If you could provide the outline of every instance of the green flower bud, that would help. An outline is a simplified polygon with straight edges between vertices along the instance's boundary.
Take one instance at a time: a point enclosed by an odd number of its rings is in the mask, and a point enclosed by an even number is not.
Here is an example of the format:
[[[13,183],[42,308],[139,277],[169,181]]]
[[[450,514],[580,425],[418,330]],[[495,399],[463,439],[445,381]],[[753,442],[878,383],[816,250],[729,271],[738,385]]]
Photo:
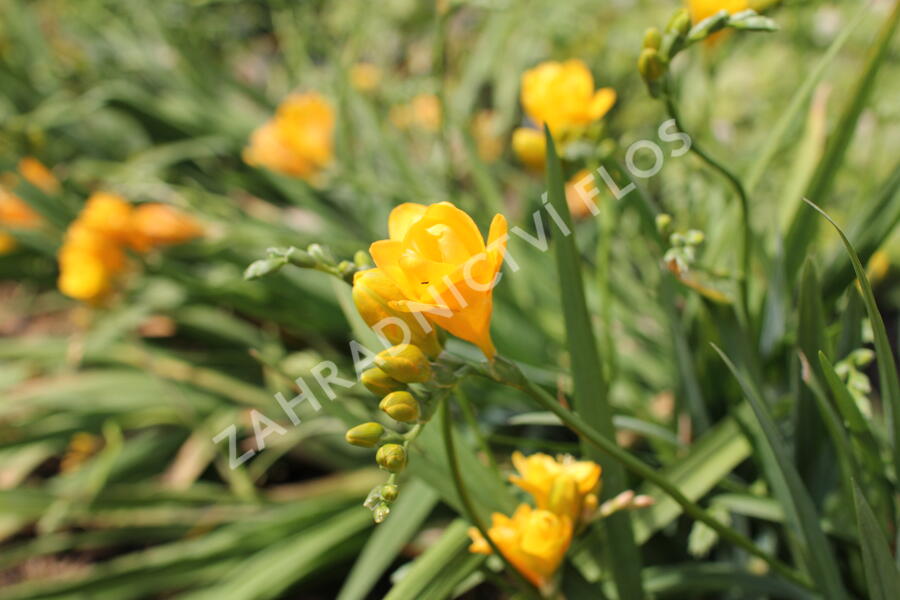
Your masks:
[[[431,367],[428,359],[419,347],[410,344],[399,344],[381,352],[375,357],[375,364],[393,378],[404,383],[419,383],[427,381],[431,378]]]
[[[385,503],[381,503],[376,506],[373,510],[373,519],[376,524],[380,524],[388,517],[390,513],[390,509],[389,505]]]
[[[307,251],[310,256],[319,264],[324,265],[335,265],[336,259],[328,249],[317,243],[313,243],[308,246]]]
[[[656,226],[658,232],[663,235],[667,233],[672,223],[672,219],[671,215],[665,213],[661,213],[656,216],[655,220]]]
[[[686,241],[688,245],[695,246],[699,245],[703,243],[705,239],[705,234],[701,231],[692,229],[687,232],[686,237]]]
[[[390,472],[395,473],[401,472],[406,467],[407,461],[407,457],[405,449],[399,444],[390,443],[384,445],[379,448],[376,454],[376,462],[384,469]]]
[[[643,48],[651,48],[655,50],[659,50],[662,39],[660,31],[655,27],[646,29],[643,40]]]
[[[381,487],[380,492],[381,496],[388,502],[392,502],[396,500],[399,493],[399,489],[397,485],[393,484],[386,484]]]
[[[395,391],[406,389],[406,385],[394,379],[378,367],[373,367],[363,372],[360,378],[364,386],[371,392],[379,397],[383,397]]]
[[[418,420],[420,415],[419,403],[413,395],[406,391],[397,391],[389,394],[383,398],[378,407],[391,417],[399,422],[408,423],[414,422]]]
[[[638,62],[638,69],[642,77],[648,84],[656,81],[666,73],[666,66],[656,49],[652,48],[644,48],[641,53]]]
[[[674,33],[681,37],[686,35],[690,29],[691,25],[691,20],[690,15],[687,9],[682,8],[674,13],[666,27],[666,31],[669,32]]]
[[[371,448],[376,446],[385,432],[384,428],[381,424],[374,422],[369,422],[363,424],[357,425],[346,432],[345,437],[346,441],[351,444],[357,446]]]

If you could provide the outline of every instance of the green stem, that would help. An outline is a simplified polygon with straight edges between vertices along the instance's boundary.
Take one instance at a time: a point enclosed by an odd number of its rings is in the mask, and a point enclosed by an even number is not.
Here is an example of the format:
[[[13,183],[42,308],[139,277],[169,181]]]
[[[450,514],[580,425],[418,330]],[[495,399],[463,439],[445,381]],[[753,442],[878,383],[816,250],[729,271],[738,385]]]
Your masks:
[[[478,515],[473,502],[465,485],[456,453],[449,407],[450,401],[448,395],[442,399],[441,405],[442,435],[448,460],[456,490],[467,517],[470,522],[475,526],[491,548],[494,554],[501,558],[526,597],[539,600],[541,595],[522,575],[510,562],[497,546],[490,536],[482,520]]]
[[[702,522],[718,533],[720,537],[762,559],[775,571],[787,579],[810,590],[815,590],[808,581],[789,566],[757,547],[748,537],[721,523],[710,515],[700,506],[689,499],[674,485],[658,474],[656,470],[622,449],[613,441],[605,437],[587,424],[576,414],[561,406],[550,393],[527,380],[515,364],[498,356],[493,365],[481,364],[474,371],[482,376],[524,392],[544,408],[552,412],[567,426],[584,439],[620,463],[629,470],[657,486],[679,504],[684,512],[697,520]]]
[[[738,197],[741,214],[741,275],[739,279],[739,311],[744,322],[749,328],[749,286],[752,240],[752,233],[749,210],[749,198],[740,180],[726,167],[715,159],[698,145],[695,138],[691,136],[690,150],[725,178],[734,189]],[[687,133],[684,127],[671,94],[667,91],[663,96],[668,114],[674,121],[679,131]]]
[[[455,391],[463,415],[477,442],[482,453],[484,454],[490,468],[499,476],[500,471],[486,437],[481,430],[475,413],[469,398],[461,388],[457,387]]]

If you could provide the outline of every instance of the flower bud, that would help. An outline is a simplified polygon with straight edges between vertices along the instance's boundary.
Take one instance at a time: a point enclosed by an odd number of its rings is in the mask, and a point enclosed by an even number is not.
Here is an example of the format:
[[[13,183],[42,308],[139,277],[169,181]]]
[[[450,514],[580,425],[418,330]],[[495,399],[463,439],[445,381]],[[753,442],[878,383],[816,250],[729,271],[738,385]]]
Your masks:
[[[371,448],[377,445],[384,433],[383,426],[375,422],[370,422],[358,425],[345,432],[345,440],[350,444],[362,447]]]
[[[399,489],[397,485],[393,484],[386,484],[381,487],[380,493],[383,499],[388,502],[392,502],[396,500],[399,493]]]
[[[383,397],[393,392],[405,389],[407,385],[394,379],[378,367],[372,367],[361,374],[360,380],[367,389],[378,397]]]
[[[655,27],[646,29],[643,40],[643,48],[651,48],[655,50],[659,50],[662,38],[659,30]]]
[[[870,348],[859,348],[850,353],[850,361],[857,367],[862,368],[867,366],[875,359],[875,354]]]
[[[408,341],[417,346],[430,357],[435,357],[443,351],[436,328],[422,322],[411,313],[400,311],[390,307],[390,302],[405,299],[402,292],[380,269],[370,269],[354,274],[352,296],[357,309],[365,322],[394,345]],[[426,333],[424,326],[430,327]]]
[[[667,233],[672,222],[672,218],[671,215],[665,213],[661,213],[656,216],[655,221],[656,227],[658,232],[663,235]]]
[[[650,83],[654,82],[663,76],[666,71],[666,67],[657,50],[653,48],[644,48],[640,55],[638,63],[638,69],[641,75],[646,82]]]
[[[682,8],[674,13],[666,27],[666,31],[677,34],[679,36],[685,36],[691,28],[691,20],[690,15],[687,9]]]
[[[307,251],[310,256],[319,264],[324,265],[335,265],[336,260],[330,251],[325,247],[317,243],[313,243],[308,246]]]
[[[380,524],[389,516],[390,512],[390,508],[388,504],[382,502],[376,506],[373,510],[373,519],[376,524]]]
[[[399,444],[390,443],[384,445],[379,448],[376,454],[376,462],[384,469],[390,472],[395,473],[401,472],[406,466],[407,462],[407,457],[405,449]]]
[[[699,245],[703,243],[705,239],[705,234],[701,231],[691,229],[686,234],[686,241],[688,245],[695,246]]]
[[[409,344],[400,344],[387,349],[379,353],[375,358],[376,365],[393,378],[404,383],[420,383],[431,379],[431,367],[428,359],[419,347]]]
[[[413,395],[406,391],[397,391],[389,394],[383,398],[378,407],[391,417],[399,422],[408,423],[414,422],[418,420],[420,415],[419,403]]]

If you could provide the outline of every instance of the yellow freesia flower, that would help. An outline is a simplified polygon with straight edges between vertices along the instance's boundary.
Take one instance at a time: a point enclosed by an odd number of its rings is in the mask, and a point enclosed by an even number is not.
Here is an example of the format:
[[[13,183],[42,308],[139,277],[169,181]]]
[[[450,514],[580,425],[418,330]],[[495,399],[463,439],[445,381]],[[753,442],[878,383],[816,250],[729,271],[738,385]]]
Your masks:
[[[323,96],[313,92],[291,95],[279,107],[274,118],[257,128],[251,136],[249,147],[244,149],[243,158],[247,164],[263,167],[292,176],[309,179],[315,176],[333,160],[333,135],[335,120],[333,109]]]
[[[722,10],[726,10],[730,14],[734,14],[750,8],[748,0],[687,0],[687,6],[691,16],[692,22],[695,24],[717,13]]]
[[[492,525],[487,533],[490,538],[507,559],[518,571],[538,588],[546,589],[551,581],[571,543],[573,528],[572,521],[566,516],[561,516],[545,510],[535,509],[526,504],[521,504],[511,518],[499,513],[492,514]],[[491,554],[491,547],[475,527],[468,531],[473,543],[469,546],[470,553]]]
[[[519,474],[510,476],[510,481],[533,496],[538,508],[552,511],[566,516],[576,523],[596,508],[597,504],[596,493],[601,474],[601,467],[592,461],[578,461],[567,455],[556,459],[546,454],[536,453],[526,458],[520,451],[512,454],[512,462]]]
[[[203,227],[194,219],[190,216],[169,205],[160,203],[147,203],[137,206],[133,211],[130,224],[129,241],[131,247],[140,252],[145,252],[155,247],[179,244],[186,242],[203,235]]]
[[[32,157],[25,157],[20,160],[18,164],[18,171],[28,182],[37,187],[47,194],[55,194],[59,192],[60,186],[59,182],[50,170],[36,158]]]
[[[390,302],[391,307],[401,311],[422,313],[428,320],[453,334],[478,346],[491,360],[495,353],[489,330],[492,310],[492,292],[504,255],[507,237],[507,221],[499,214],[493,218],[486,245],[476,225],[469,215],[446,201],[429,206],[412,203],[401,204],[391,212],[389,220],[389,239],[376,242],[369,248],[377,268],[400,289],[404,299]]]
[[[521,102],[526,115],[541,129],[545,123],[550,129],[555,141],[570,138],[589,125],[605,116],[616,102],[616,92],[610,87],[595,90],[593,76],[583,61],[576,59],[571,59],[564,62],[546,61],[525,72],[522,77]],[[523,162],[533,168],[543,167],[544,140],[542,132],[528,133],[531,128],[521,128],[514,132],[513,149]],[[541,136],[540,142],[537,135]]]

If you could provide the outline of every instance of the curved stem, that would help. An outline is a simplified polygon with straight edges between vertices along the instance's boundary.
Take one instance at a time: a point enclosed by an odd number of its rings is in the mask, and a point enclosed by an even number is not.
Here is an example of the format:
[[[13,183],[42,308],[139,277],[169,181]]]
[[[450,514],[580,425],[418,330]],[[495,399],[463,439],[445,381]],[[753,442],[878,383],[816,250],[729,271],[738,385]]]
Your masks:
[[[695,139],[691,137],[690,151],[694,153],[708,165],[722,175],[734,189],[738,197],[741,215],[742,226],[741,231],[741,275],[739,279],[739,305],[742,319],[749,325],[749,284],[752,242],[752,232],[749,213],[749,199],[745,189],[737,176],[698,145]],[[677,108],[670,93],[664,93],[664,100],[668,114],[674,121],[679,131],[687,133],[680,118]]]
[[[674,500],[686,514],[705,524],[718,533],[720,537],[762,559],[775,571],[787,579],[810,590],[815,590],[811,583],[789,566],[759,548],[747,537],[710,516],[703,508],[688,498],[674,485],[658,474],[656,470],[620,447],[587,424],[576,414],[563,407],[549,392],[527,380],[513,363],[499,357],[495,360],[506,373],[502,375],[498,369],[485,364],[475,371],[480,375],[524,392],[544,408],[552,412],[567,426],[581,437],[620,463],[626,468],[642,478],[654,484]]]
[[[519,586],[528,598],[538,599],[542,598],[538,591],[525,579],[500,550],[489,535],[482,520],[478,515],[464,482],[456,453],[449,408],[449,395],[442,399],[441,404],[442,435],[448,460],[456,490],[467,517],[469,521],[473,524],[491,548],[494,554],[501,558]]]

